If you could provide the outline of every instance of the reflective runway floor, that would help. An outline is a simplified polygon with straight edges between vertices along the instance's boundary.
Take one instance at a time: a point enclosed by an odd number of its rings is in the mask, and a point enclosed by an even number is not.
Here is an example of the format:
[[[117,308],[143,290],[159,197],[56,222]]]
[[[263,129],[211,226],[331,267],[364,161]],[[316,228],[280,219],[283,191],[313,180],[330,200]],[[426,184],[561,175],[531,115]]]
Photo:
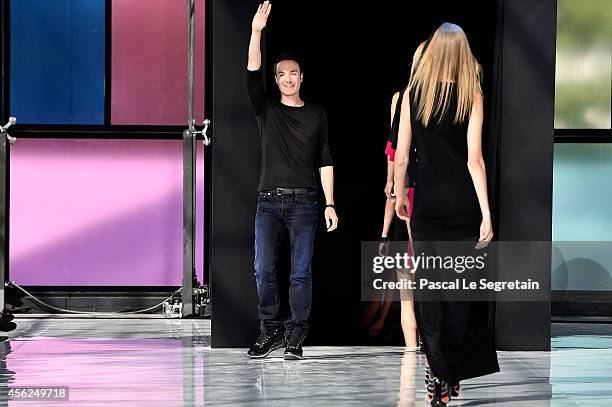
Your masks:
[[[397,347],[305,347],[305,361],[283,361],[281,350],[264,360],[248,360],[243,349],[210,349],[210,321],[150,319],[27,319],[17,318],[18,329],[8,334],[9,339],[0,343],[0,388],[4,393],[20,386],[68,386],[69,401],[6,401],[6,395],[0,404],[20,407],[37,406],[218,406],[424,406],[424,357]],[[474,406],[612,406],[612,324],[553,324],[552,352],[498,352],[502,373],[463,382],[463,395],[449,405]]]

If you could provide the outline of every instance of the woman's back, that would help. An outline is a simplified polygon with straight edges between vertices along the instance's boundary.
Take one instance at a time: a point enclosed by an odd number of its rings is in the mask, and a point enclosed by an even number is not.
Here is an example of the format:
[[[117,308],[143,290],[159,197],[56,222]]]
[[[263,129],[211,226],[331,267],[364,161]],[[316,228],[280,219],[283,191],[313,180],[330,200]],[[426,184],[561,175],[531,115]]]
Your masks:
[[[415,253],[423,257],[476,256],[475,241],[488,242],[493,238],[487,198],[485,168],[481,153],[482,90],[480,84],[481,68],[471,52],[464,32],[457,25],[446,23],[440,26],[426,44],[410,79],[409,111],[404,111],[405,124],[400,129],[396,162],[396,176],[400,179],[405,173],[408,152],[417,149],[418,168],[414,188],[414,205],[410,223]],[[499,371],[494,339],[491,335],[489,304],[485,302],[456,301],[451,290],[429,291],[426,299],[420,295],[424,291],[416,290],[415,295],[415,315],[430,369],[429,376],[440,380],[440,385],[430,385],[427,390],[431,405],[445,405],[450,399],[449,393],[441,389],[457,385],[460,381]],[[446,265],[418,269],[415,276],[416,281],[426,278],[430,281],[455,278]],[[406,218],[407,212],[403,194],[399,194],[396,203],[397,212]],[[451,248],[441,242],[455,241],[462,242]]]
[[[478,223],[480,213],[477,196],[474,187],[467,165],[468,154],[467,139],[468,120],[458,123],[454,123],[454,118],[457,107],[457,88],[452,84],[449,102],[445,112],[431,118],[426,128],[417,117],[417,105],[414,93],[410,92],[412,143],[417,151],[417,163],[419,170],[415,178],[415,192],[412,219],[435,220],[447,225],[461,225]]]

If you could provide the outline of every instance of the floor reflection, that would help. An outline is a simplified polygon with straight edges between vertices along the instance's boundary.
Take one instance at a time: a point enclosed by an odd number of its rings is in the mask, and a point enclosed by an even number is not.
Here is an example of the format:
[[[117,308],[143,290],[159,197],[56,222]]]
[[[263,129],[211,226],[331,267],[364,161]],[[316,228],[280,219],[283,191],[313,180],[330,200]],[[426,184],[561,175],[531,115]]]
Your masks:
[[[54,321],[32,321],[31,325],[22,327],[23,333],[1,343],[6,349],[0,369],[3,387],[7,388],[5,376],[10,375],[11,387],[40,386],[69,386],[69,401],[60,404],[80,406],[204,406],[204,370],[204,357],[209,338],[196,323],[150,321],[145,324],[159,329],[157,336],[144,339],[135,339],[132,330],[138,331],[138,323],[107,320],[97,320],[97,325],[107,325],[106,333],[98,338],[99,330],[88,333],[86,321],[70,321],[66,324],[54,319]],[[22,407],[43,405],[48,402],[19,400],[11,403]],[[54,336],[37,336],[36,332],[50,334],[53,329],[48,324],[58,325]],[[7,397],[5,392],[1,400],[7,406]],[[147,336],[156,336],[151,331]],[[57,336],[62,330],[64,336]]]
[[[12,350],[10,341],[6,340],[0,343],[0,406],[8,406],[7,396],[9,391],[9,387],[14,383],[15,372],[7,368],[7,358]]]
[[[10,402],[11,406],[73,405],[78,406],[267,406],[425,406],[424,371],[424,356],[398,347],[305,347],[306,360],[300,361],[284,361],[280,350],[264,360],[248,360],[243,349],[210,349],[210,325],[208,321],[146,320],[20,320],[18,329],[10,334],[10,339],[0,343],[0,405],[8,406],[6,392],[13,386],[70,386],[70,402],[49,404],[37,401]],[[553,352],[498,352],[502,373],[462,382],[462,396],[450,404],[458,406],[544,406],[607,405],[612,397],[610,366],[612,361],[612,329],[586,334],[584,325],[577,327],[569,325],[562,329],[553,330]]]
[[[411,407],[416,405],[417,397],[417,386],[418,384],[424,387],[424,376],[419,378],[417,368],[419,364],[419,360],[425,358],[420,353],[412,352],[405,352],[401,360],[400,383],[398,397],[397,407]]]

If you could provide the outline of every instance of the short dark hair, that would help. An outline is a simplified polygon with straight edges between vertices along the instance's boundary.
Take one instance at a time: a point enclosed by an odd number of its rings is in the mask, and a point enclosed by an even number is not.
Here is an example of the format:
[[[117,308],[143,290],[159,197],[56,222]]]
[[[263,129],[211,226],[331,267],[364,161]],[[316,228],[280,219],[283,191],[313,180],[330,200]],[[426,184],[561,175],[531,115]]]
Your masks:
[[[303,67],[300,59],[296,54],[292,53],[283,53],[275,59],[274,66],[274,75],[276,75],[277,67],[280,62],[283,61],[287,60],[296,62],[298,64],[300,71],[300,73],[303,73]]]

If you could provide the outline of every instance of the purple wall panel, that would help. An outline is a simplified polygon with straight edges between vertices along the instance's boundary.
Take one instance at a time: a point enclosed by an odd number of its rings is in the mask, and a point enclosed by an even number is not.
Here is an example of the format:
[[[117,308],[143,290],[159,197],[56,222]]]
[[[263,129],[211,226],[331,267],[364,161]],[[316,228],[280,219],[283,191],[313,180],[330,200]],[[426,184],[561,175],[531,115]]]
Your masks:
[[[179,286],[182,278],[182,141],[166,140],[107,140],[21,139],[11,148],[10,219],[10,278],[20,284],[29,285]],[[196,264],[200,282],[202,278],[203,226],[203,150],[199,142],[198,151],[197,211],[198,215]]]
[[[111,115],[111,124],[147,124],[176,125],[187,124],[187,2],[172,0],[112,0],[112,34]],[[195,60],[194,113],[199,124],[203,120],[204,98],[204,14],[205,0],[196,0],[196,45]]]

